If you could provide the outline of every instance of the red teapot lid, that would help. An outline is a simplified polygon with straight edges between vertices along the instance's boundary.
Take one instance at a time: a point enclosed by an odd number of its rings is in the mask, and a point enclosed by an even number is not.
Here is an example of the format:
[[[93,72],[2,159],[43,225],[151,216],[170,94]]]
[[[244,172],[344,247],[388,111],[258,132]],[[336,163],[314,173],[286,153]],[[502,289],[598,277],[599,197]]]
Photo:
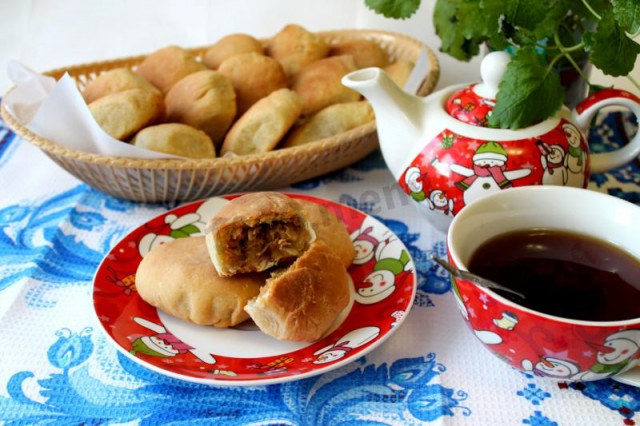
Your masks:
[[[486,55],[482,62],[480,71],[482,79],[482,83],[474,83],[456,92],[447,100],[446,107],[447,113],[458,120],[468,124],[483,127],[487,127],[489,118],[495,105],[495,98],[498,91],[498,86],[503,76],[510,58],[508,53],[499,51],[490,53]]]

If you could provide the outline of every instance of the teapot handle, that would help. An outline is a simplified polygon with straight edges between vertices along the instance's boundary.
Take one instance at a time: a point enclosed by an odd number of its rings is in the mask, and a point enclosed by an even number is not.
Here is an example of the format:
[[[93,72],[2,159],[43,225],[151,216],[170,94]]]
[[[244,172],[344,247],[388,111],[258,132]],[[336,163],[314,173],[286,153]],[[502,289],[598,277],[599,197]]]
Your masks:
[[[629,92],[618,89],[605,89],[592,95],[579,103],[572,112],[573,120],[580,129],[586,129],[597,111],[606,106],[615,105],[622,106],[630,109],[637,118],[640,119],[640,98]],[[594,154],[591,155],[591,171],[594,173],[604,172],[623,165],[633,160],[640,155],[640,130],[627,145],[614,151]]]

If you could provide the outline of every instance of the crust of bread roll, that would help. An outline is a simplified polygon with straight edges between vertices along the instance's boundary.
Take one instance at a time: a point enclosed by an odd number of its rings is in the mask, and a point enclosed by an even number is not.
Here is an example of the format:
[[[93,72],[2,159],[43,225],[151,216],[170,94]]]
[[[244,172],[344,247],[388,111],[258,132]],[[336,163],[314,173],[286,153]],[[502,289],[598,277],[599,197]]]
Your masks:
[[[238,115],[242,114],[258,101],[276,90],[287,87],[288,83],[287,78],[281,65],[274,59],[255,52],[249,52],[232,56],[226,60],[219,66],[218,71],[227,76],[233,85],[236,95]]]
[[[141,261],[136,274],[136,289],[143,300],[167,313],[189,322],[201,325],[212,325],[218,327],[230,327],[245,321],[249,316],[243,308],[249,300],[257,296],[267,278],[267,274],[246,274],[233,277],[222,277],[218,275],[210,260],[204,237],[179,238],[155,247]]]
[[[329,46],[321,37],[308,31],[299,25],[291,24],[286,26],[271,39],[267,47],[267,54],[281,63],[286,74],[289,78],[293,76],[306,66],[318,60],[327,56],[329,52]]]
[[[399,59],[394,62],[383,68],[391,78],[399,87],[403,87],[408,80],[411,73],[415,65],[413,62],[403,59]]]
[[[212,69],[217,69],[226,59],[239,54],[254,52],[259,54],[263,54],[264,50],[262,43],[250,35],[239,33],[228,35],[220,39],[207,50],[204,55],[202,60],[205,65]]]
[[[88,105],[89,109],[96,121],[106,133],[119,140],[126,140],[143,128],[160,120],[163,114],[163,107],[162,96],[158,93],[141,89],[130,89],[123,91],[103,96]]]
[[[343,85],[341,81],[343,76],[357,69],[352,55],[343,55],[325,58],[317,61],[307,66],[298,73],[293,80],[292,87],[295,92],[299,94],[303,101],[303,108],[302,115],[309,116],[332,104],[357,101],[361,98],[359,93]]]
[[[244,155],[267,152],[273,150],[283,138],[299,117],[302,110],[302,101],[296,93],[288,89],[284,88],[275,91],[258,101],[235,122],[225,137],[221,150],[221,156],[231,151],[237,155]]]
[[[102,73],[86,85],[82,92],[85,102],[90,103],[106,95],[132,89],[140,89],[147,90],[160,94],[159,90],[138,74],[127,68],[117,68]]]
[[[259,296],[246,305],[245,309],[259,328],[266,334],[280,340],[308,342],[317,340],[324,335],[342,310],[348,305],[350,297],[349,276],[341,261],[331,249],[321,242],[317,241],[285,271],[269,279],[261,289]]]
[[[341,42],[331,46],[329,55],[333,56],[344,55],[352,55],[358,68],[375,67],[385,68],[390,62],[389,55],[382,47],[372,40],[359,39],[357,40],[350,40]]]
[[[211,260],[221,276],[229,276],[240,273],[263,271],[283,261],[290,260],[302,254],[315,238],[315,234],[300,204],[283,194],[274,192],[255,192],[234,199],[222,207],[208,222],[205,234]]]
[[[302,124],[292,130],[285,140],[281,147],[285,148],[300,145],[330,137],[347,131],[376,119],[372,108],[367,101],[358,101],[331,105],[323,109],[312,116]]]
[[[347,268],[351,265],[355,257],[355,250],[353,243],[349,234],[342,222],[330,211],[325,207],[319,204],[309,201],[299,199],[298,202],[302,207],[316,235],[316,240],[323,243],[333,251],[341,261],[343,265]]]
[[[216,155],[213,143],[209,137],[203,132],[190,126],[178,123],[167,123],[148,127],[137,133],[131,142],[133,145],[156,151],[163,152],[169,154],[192,158],[215,158]]]
[[[177,46],[168,46],[152,53],[145,58],[138,66],[136,72],[164,93],[167,93],[174,84],[183,78],[192,73],[206,69],[206,66],[195,59],[191,53]]]
[[[210,70],[205,70],[190,74],[175,84],[165,96],[166,114],[167,121],[183,123],[204,131],[212,140],[217,147],[220,145],[236,114],[236,98],[234,89],[229,79],[218,71]]]

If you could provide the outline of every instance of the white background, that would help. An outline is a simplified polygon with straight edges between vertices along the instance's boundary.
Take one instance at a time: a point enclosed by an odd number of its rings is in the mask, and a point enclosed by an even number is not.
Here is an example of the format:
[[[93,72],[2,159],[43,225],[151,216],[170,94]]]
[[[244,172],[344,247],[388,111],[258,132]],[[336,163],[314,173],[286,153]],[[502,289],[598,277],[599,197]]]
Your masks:
[[[0,0],[0,94],[4,94],[11,85],[6,72],[6,62],[11,59],[18,60],[38,72],[65,66],[147,53],[170,44],[186,47],[196,47],[211,44],[224,35],[236,32],[243,32],[259,37],[270,37],[288,23],[297,23],[312,31],[357,28],[382,29],[405,33],[427,43],[438,55],[442,71],[438,87],[479,79],[478,57],[468,63],[457,61],[439,52],[440,42],[435,33],[431,18],[435,0],[423,0],[419,12],[408,20],[397,21],[377,15],[366,8],[363,0],[324,0],[320,1],[300,0],[113,0],[109,1],[89,0]],[[619,87],[638,92],[625,78],[612,79],[604,77],[598,70],[594,70],[593,81],[602,84],[615,84]],[[640,64],[632,73],[640,81]]]

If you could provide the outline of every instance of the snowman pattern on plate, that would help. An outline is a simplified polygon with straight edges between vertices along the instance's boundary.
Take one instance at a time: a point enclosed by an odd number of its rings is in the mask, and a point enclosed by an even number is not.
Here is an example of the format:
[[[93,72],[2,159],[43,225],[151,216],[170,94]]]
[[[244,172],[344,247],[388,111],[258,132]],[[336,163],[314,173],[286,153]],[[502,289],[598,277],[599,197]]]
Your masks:
[[[112,283],[117,286],[122,288],[122,293],[129,296],[136,291],[135,280],[135,274],[123,275],[114,270],[112,267],[108,266],[107,271],[111,274],[106,276],[106,280]]]
[[[195,212],[187,213],[179,216],[175,214],[167,214],[164,218],[164,223],[143,236],[138,243],[138,249],[141,256],[144,257],[156,246],[175,239],[204,235],[206,224],[208,220],[226,201],[216,198],[212,198],[201,204]]]
[[[156,371],[177,374],[191,380],[210,383],[227,382],[277,383],[284,377],[320,372],[334,365],[339,365],[378,344],[383,337],[403,321],[415,295],[416,283],[414,267],[408,252],[392,231],[372,217],[343,205],[324,200],[316,201],[330,209],[344,222],[356,249],[356,260],[349,268],[352,284],[353,304],[344,321],[320,341],[310,344],[283,343],[282,347],[261,352],[254,351],[250,343],[234,351],[226,352],[202,341],[203,335],[189,324],[177,328],[151,306],[140,302],[135,289],[135,269],[145,254],[158,244],[178,238],[188,238],[201,235],[210,216],[233,196],[185,204],[154,219],[132,232],[114,247],[97,273],[95,294],[99,296],[96,309],[103,327],[117,343],[120,350],[143,365],[155,367]],[[371,292],[364,299],[372,303],[358,303],[355,299],[357,283]],[[236,333],[257,332],[256,328],[246,325],[222,332]],[[366,282],[366,278],[375,272],[377,277],[386,276],[387,280]],[[290,195],[296,198],[315,200],[312,196]],[[130,315],[119,315],[124,308]],[[320,348],[329,354],[321,357]],[[241,354],[254,354],[246,358]]]
[[[313,362],[315,364],[323,364],[335,361],[341,359],[354,349],[364,345],[375,339],[380,333],[380,328],[373,326],[368,326],[353,330],[340,337],[336,342],[318,350],[312,355],[317,356]]]
[[[138,356],[138,354],[157,357],[166,358],[174,357],[189,352],[193,354],[199,359],[207,364],[215,364],[216,360],[211,354],[203,352],[181,341],[161,325],[140,317],[133,317],[134,322],[154,332],[156,334],[137,337],[132,341],[130,354],[134,356]]]
[[[295,358],[287,356],[281,356],[265,364],[258,361],[249,362],[248,369],[262,370],[256,374],[260,375],[273,375],[286,373],[288,370],[286,366],[295,360]]]
[[[351,269],[352,276],[356,290],[354,297],[356,302],[365,305],[378,303],[386,299],[395,291],[396,287],[411,277],[413,273],[409,254],[397,238],[389,233],[378,236],[372,235],[373,227],[367,226],[365,220],[363,224],[364,228],[355,232],[351,235],[356,254],[354,265],[369,265],[365,268],[360,268],[361,271],[372,271],[364,276]]]

